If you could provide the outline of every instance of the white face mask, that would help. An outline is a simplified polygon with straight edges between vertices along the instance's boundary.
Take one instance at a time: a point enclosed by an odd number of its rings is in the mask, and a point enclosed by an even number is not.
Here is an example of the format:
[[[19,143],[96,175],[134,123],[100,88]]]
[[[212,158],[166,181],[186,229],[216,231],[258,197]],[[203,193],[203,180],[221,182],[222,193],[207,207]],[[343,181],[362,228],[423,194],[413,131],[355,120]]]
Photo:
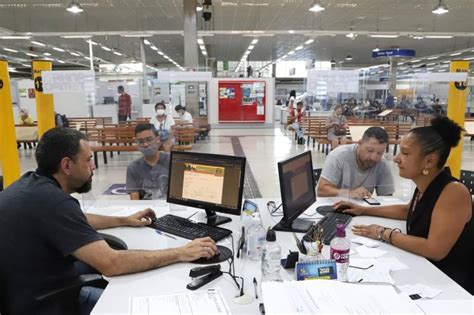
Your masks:
[[[157,115],[161,116],[165,114],[165,110],[163,109],[159,109],[157,110],[156,111]]]

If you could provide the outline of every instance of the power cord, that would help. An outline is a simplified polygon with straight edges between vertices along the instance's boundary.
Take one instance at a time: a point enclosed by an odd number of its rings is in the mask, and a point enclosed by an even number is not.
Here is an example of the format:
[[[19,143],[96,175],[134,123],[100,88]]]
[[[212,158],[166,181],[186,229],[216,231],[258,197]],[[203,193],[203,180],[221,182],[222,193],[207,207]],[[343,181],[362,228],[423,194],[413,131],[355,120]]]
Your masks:
[[[229,270],[228,272],[224,271],[221,273],[227,274],[230,276],[240,291],[239,297],[244,295],[244,278],[235,274],[235,265],[234,254],[235,252],[233,235],[231,233],[230,238],[231,236],[232,250],[232,256],[226,260],[229,264]],[[236,281],[238,277],[241,281],[241,285]]]

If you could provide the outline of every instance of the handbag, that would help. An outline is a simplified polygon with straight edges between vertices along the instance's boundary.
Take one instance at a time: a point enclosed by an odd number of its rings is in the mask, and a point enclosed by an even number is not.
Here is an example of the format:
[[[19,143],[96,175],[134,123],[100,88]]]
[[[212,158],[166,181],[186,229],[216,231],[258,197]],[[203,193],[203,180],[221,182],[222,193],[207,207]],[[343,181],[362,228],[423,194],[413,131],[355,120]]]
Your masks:
[[[346,127],[345,129],[342,123],[342,118],[341,116],[339,125],[335,126],[334,134],[337,136],[345,136],[346,134]]]

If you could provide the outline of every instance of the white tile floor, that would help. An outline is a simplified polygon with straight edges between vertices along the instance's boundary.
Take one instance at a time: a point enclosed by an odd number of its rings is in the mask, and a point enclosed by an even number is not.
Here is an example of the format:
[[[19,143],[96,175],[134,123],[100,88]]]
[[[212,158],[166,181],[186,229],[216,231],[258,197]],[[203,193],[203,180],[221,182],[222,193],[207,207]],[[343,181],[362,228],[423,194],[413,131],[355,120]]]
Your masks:
[[[208,139],[200,141],[193,145],[193,151],[220,154],[233,154],[233,148],[231,142],[231,137],[238,137],[263,198],[279,198],[280,193],[278,177],[277,162],[311,149],[313,158],[313,168],[319,168],[323,166],[326,155],[310,145],[303,146],[295,143],[293,134],[288,133],[282,128],[266,129],[216,129],[212,130]],[[141,155],[137,152],[124,152],[119,155],[115,154],[113,158],[108,158],[108,164],[104,166],[101,154],[99,156],[99,167],[95,172],[93,179],[93,190],[84,197],[88,199],[128,199],[128,196],[107,196],[102,194],[109,186],[115,183],[125,183],[126,169],[129,163]],[[398,169],[395,164],[391,163],[396,185],[396,195],[405,198],[411,196],[413,187],[410,181],[398,177]],[[474,142],[465,137],[464,144],[462,169],[474,170]],[[22,173],[36,168],[36,163],[34,159],[34,150],[20,148],[20,154]],[[393,160],[390,152],[386,159]]]

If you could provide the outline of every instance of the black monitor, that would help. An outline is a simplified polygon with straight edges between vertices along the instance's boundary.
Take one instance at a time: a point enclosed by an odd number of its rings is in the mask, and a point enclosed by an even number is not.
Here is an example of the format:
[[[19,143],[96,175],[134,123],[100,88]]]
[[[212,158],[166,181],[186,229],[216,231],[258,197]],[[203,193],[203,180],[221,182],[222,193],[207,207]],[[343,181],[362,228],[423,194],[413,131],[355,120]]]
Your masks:
[[[233,156],[209,154],[193,152],[182,152],[172,151],[170,157],[170,167],[167,198],[167,202],[204,209],[207,215],[207,224],[214,226],[222,224],[231,221],[232,218],[216,215],[216,211],[236,215],[241,215],[241,209],[245,172],[246,158]]]
[[[304,233],[311,227],[312,221],[297,219],[304,211],[316,201],[315,187],[313,177],[312,156],[310,151],[308,151],[284,161],[278,163],[279,178],[283,212],[283,218],[273,229],[279,231],[300,232]]]

